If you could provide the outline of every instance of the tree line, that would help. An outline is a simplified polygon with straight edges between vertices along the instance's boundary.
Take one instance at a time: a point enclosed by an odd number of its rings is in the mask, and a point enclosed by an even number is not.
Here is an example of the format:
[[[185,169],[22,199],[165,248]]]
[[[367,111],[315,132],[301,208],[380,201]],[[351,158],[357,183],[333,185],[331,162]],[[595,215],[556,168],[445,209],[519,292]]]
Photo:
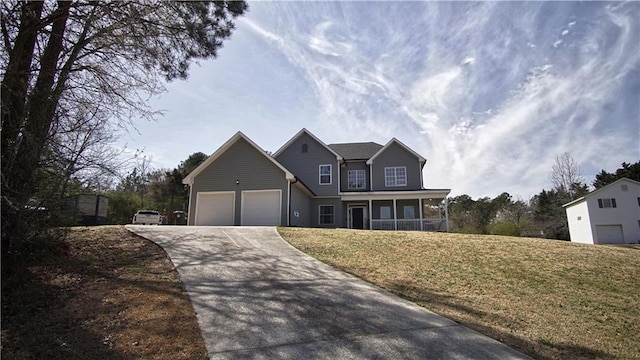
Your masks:
[[[537,237],[562,240],[570,240],[568,225],[564,205],[589,193],[589,186],[584,182],[578,166],[569,153],[564,153],[557,157],[549,177],[553,185],[552,189],[544,189],[539,193],[527,200],[516,198],[505,192],[494,198],[485,197],[474,200],[469,195],[461,195],[448,199],[449,226],[451,232]],[[632,164],[624,162],[615,172],[608,172],[603,169],[595,177],[591,184],[594,189],[598,189],[625,177],[633,180],[640,181],[640,161]]]

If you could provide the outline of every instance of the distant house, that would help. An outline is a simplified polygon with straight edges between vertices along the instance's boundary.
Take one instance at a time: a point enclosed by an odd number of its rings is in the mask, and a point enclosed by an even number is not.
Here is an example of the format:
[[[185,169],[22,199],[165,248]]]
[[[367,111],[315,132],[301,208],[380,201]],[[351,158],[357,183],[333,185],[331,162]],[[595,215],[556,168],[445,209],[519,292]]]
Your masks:
[[[190,187],[188,225],[264,225],[322,227],[339,227],[359,229],[418,230],[447,231],[446,199],[450,189],[423,189],[422,170],[426,162],[424,158],[395,138],[383,145],[371,142],[327,145],[304,128],[271,156],[240,131],[239,131],[182,181]]]
[[[593,244],[633,244],[640,243],[640,182],[623,178],[615,182],[594,191],[585,196],[564,205],[566,211],[571,239],[574,242]]]

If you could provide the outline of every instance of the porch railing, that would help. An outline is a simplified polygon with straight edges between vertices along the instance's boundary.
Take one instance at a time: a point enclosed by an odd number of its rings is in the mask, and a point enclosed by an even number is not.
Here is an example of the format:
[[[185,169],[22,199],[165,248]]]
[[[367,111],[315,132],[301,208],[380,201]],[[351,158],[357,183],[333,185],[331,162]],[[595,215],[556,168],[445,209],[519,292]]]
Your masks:
[[[372,219],[372,223],[371,230],[390,230],[413,231],[421,231],[420,223],[421,219]],[[422,219],[423,225],[422,231],[447,231],[447,224],[445,219]]]

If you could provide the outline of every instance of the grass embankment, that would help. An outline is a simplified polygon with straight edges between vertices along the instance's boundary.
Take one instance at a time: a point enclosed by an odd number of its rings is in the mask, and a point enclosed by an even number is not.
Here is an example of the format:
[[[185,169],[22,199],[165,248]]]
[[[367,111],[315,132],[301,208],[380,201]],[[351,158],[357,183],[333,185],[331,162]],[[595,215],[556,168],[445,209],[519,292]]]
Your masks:
[[[177,273],[163,250],[155,244],[131,234],[120,225],[88,228],[74,228],[53,253],[39,255],[39,259],[15,265],[2,280],[2,359],[207,359],[207,352],[190,302]]]
[[[287,228],[279,228],[281,235],[294,246],[324,262],[361,278],[540,359],[599,358],[640,358],[640,279],[640,250],[622,247],[581,245],[557,241],[506,237],[441,233],[364,231]]]

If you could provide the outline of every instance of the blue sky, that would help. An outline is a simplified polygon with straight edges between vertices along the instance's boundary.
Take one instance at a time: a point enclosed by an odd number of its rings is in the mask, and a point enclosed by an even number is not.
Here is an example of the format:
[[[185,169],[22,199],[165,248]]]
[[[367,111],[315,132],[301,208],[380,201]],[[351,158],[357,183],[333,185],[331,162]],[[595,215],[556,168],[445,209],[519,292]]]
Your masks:
[[[120,144],[131,151],[142,148],[152,159],[152,167],[173,168],[197,150],[210,154],[239,130],[265,149],[274,152],[304,126],[327,143],[373,141],[384,144],[394,136],[427,158],[423,180],[425,188],[451,188],[453,195],[488,196],[493,197],[505,191],[525,199],[551,186],[548,175],[557,154],[571,152],[589,185],[599,170],[615,171],[622,162],[640,161],[640,2],[251,2],[248,14],[237,20],[235,33],[224,44],[217,59],[193,64],[188,80],[169,83],[165,94],[151,100],[152,108],[166,112],[157,122],[136,121],[138,132],[124,133]]]

